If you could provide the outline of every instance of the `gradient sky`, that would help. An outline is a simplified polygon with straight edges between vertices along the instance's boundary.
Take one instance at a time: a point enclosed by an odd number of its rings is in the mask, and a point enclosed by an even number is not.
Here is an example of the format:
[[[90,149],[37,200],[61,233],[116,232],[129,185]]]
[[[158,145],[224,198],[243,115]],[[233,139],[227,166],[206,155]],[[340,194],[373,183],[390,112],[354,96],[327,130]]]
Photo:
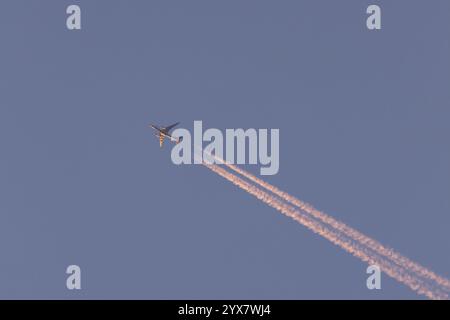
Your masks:
[[[174,166],[170,159],[170,144],[161,150],[148,124],[180,121],[183,128],[191,129],[195,120],[202,120],[205,128],[280,128],[280,172],[266,180],[446,277],[450,277],[450,151],[448,141],[450,134],[450,2],[446,0],[418,1],[311,0],[307,1],[195,1],[49,1],[1,0],[0,11],[0,298],[84,298],[195,299],[199,298],[270,299],[410,299],[422,298],[387,276],[382,277],[382,291],[367,290],[365,264],[199,165]],[[382,7],[382,31],[371,32],[365,28],[366,7],[374,2]],[[76,2],[82,9],[82,31],[67,31],[65,7]],[[72,263],[82,267],[82,291],[67,291],[65,268]],[[250,172],[259,173],[259,166],[245,166]]]

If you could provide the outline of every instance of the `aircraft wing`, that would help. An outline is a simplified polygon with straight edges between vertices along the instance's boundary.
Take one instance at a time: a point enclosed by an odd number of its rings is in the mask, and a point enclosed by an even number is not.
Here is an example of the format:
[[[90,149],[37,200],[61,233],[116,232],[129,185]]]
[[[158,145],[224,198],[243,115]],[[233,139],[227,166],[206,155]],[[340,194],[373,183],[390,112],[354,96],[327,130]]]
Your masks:
[[[157,126],[152,124],[151,125],[150,123],[150,127],[156,130],[156,131],[160,131],[162,129]]]
[[[171,125],[163,128],[163,130],[167,132],[168,133],[169,133],[171,129],[172,129],[180,123],[178,122],[176,123]]]

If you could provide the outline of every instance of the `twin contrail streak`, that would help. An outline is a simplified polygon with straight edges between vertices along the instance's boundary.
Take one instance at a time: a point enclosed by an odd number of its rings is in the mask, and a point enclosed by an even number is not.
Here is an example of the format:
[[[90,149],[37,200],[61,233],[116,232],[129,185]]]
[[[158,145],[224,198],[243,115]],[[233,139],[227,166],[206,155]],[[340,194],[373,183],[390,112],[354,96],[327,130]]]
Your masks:
[[[294,205],[316,218],[338,230],[354,240],[357,241],[373,250],[378,254],[387,257],[399,265],[421,276],[429,279],[435,282],[438,285],[450,289],[450,281],[438,275],[417,263],[402,255],[390,248],[383,246],[382,244],[326,214],[316,209],[310,205],[266,182],[248,172],[237,167],[222,160],[225,165],[234,171],[240,174],[258,185],[275,194],[281,198]]]
[[[229,168],[252,182],[251,183],[217,165],[204,163],[206,167],[254,196],[260,200],[330,241],[368,264],[374,264],[379,266],[383,272],[420,294],[432,299],[449,299],[448,293],[450,286],[450,281],[437,275],[431,271],[403,256],[391,249],[384,246],[375,240],[367,236],[307,204],[234,165],[227,163],[222,159],[213,156],[217,162],[223,163]],[[258,186],[262,187],[271,193],[262,190]],[[431,280],[435,283],[430,284],[427,280]]]

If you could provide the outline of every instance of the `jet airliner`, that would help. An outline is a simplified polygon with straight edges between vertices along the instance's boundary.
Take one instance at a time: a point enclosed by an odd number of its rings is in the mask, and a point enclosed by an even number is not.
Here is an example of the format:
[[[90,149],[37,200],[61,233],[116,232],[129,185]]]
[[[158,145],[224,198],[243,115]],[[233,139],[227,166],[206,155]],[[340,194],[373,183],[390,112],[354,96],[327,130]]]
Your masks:
[[[182,141],[182,137],[173,137],[170,133],[170,132],[173,128],[179,124],[179,122],[176,123],[165,127],[159,127],[155,125],[151,124],[150,126],[158,132],[154,134],[158,139],[159,137],[160,147],[162,147],[163,146],[164,138],[167,138],[174,142],[178,143]]]

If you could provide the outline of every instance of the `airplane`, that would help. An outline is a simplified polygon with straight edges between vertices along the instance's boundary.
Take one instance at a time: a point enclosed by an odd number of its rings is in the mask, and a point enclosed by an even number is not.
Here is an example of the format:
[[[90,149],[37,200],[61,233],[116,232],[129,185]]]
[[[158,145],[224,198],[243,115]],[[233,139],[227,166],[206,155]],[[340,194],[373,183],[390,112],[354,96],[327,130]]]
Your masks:
[[[170,132],[173,128],[179,124],[179,122],[176,123],[165,127],[159,127],[155,125],[151,124],[149,125],[158,132],[154,134],[158,139],[159,137],[160,147],[162,148],[164,140],[164,138],[167,138],[174,142],[178,143],[182,141],[182,137],[173,137],[170,133]]]

